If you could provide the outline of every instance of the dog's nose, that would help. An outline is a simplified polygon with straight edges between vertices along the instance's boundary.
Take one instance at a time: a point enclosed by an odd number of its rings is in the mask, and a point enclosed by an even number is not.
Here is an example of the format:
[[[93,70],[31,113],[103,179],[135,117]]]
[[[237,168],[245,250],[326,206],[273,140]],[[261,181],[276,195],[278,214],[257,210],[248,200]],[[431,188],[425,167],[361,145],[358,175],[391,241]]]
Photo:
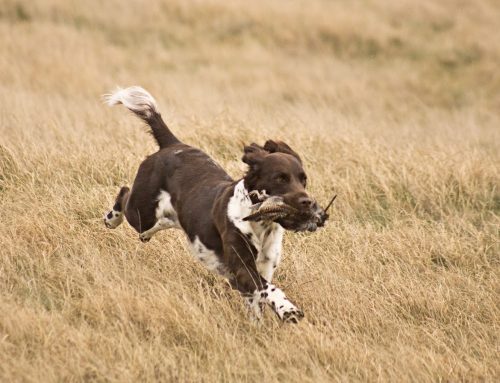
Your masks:
[[[313,202],[313,201],[311,198],[307,197],[300,197],[298,200],[299,205],[304,209],[308,209],[312,206]]]

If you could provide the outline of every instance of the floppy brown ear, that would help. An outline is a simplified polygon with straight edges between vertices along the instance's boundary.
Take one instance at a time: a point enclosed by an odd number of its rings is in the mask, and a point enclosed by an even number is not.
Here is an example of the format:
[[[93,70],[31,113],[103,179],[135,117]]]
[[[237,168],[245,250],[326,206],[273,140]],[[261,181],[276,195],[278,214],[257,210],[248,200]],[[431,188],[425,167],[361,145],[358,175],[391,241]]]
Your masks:
[[[254,143],[250,144],[252,145],[246,146],[244,148],[244,154],[242,158],[242,161],[252,167],[254,167],[259,164],[268,153],[265,149],[258,145]]]
[[[264,146],[264,149],[270,153],[280,152],[288,154],[294,156],[302,165],[302,161],[299,155],[287,144],[281,141],[279,141],[267,140]]]

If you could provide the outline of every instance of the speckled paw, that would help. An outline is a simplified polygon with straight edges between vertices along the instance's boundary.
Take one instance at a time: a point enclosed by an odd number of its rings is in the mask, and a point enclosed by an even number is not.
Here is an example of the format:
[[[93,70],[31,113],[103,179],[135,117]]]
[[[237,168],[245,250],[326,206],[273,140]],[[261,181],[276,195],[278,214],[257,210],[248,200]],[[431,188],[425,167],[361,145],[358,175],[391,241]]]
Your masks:
[[[110,229],[114,229],[118,227],[123,221],[123,214],[119,212],[112,210],[111,209],[104,217],[104,223],[106,227]]]
[[[304,313],[299,309],[293,309],[289,311],[288,311],[283,314],[283,322],[288,323],[297,323],[302,319],[304,318]]]
[[[146,243],[150,241],[151,240],[151,236],[147,235],[144,235],[144,233],[139,235],[139,238],[141,242]]]

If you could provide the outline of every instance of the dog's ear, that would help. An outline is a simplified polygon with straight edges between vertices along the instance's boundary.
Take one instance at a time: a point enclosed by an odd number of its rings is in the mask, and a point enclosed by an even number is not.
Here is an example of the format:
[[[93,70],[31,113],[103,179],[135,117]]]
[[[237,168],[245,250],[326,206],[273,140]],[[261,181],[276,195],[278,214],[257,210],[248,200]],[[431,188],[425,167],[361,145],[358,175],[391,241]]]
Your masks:
[[[267,140],[264,146],[264,149],[270,153],[280,152],[288,154],[294,156],[302,165],[302,161],[299,155],[287,144],[281,141],[279,141]]]
[[[257,166],[263,159],[268,153],[265,149],[258,145],[254,143],[250,144],[252,145],[246,146],[244,148],[244,154],[242,158],[242,161],[247,164],[251,167],[253,168]]]

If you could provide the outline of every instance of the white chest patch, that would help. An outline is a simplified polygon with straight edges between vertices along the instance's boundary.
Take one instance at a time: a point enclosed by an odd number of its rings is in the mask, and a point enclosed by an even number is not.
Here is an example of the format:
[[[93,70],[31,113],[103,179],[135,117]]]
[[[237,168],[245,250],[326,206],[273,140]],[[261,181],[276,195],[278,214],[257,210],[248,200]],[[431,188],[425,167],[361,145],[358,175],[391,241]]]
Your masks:
[[[273,224],[272,228],[264,238],[263,241],[262,251],[259,252],[256,262],[258,272],[269,282],[272,282],[272,278],[275,270],[279,265],[281,258],[282,243],[284,230],[279,224]]]
[[[284,230],[279,224],[270,222],[255,222],[243,221],[243,218],[252,213],[252,202],[249,196],[249,192],[245,189],[243,180],[240,180],[235,187],[233,195],[229,201],[227,209],[227,215],[230,220],[249,240],[252,245],[256,248],[258,252],[256,262],[257,271],[269,282],[271,282],[274,271],[278,265],[281,257],[281,249]]]

